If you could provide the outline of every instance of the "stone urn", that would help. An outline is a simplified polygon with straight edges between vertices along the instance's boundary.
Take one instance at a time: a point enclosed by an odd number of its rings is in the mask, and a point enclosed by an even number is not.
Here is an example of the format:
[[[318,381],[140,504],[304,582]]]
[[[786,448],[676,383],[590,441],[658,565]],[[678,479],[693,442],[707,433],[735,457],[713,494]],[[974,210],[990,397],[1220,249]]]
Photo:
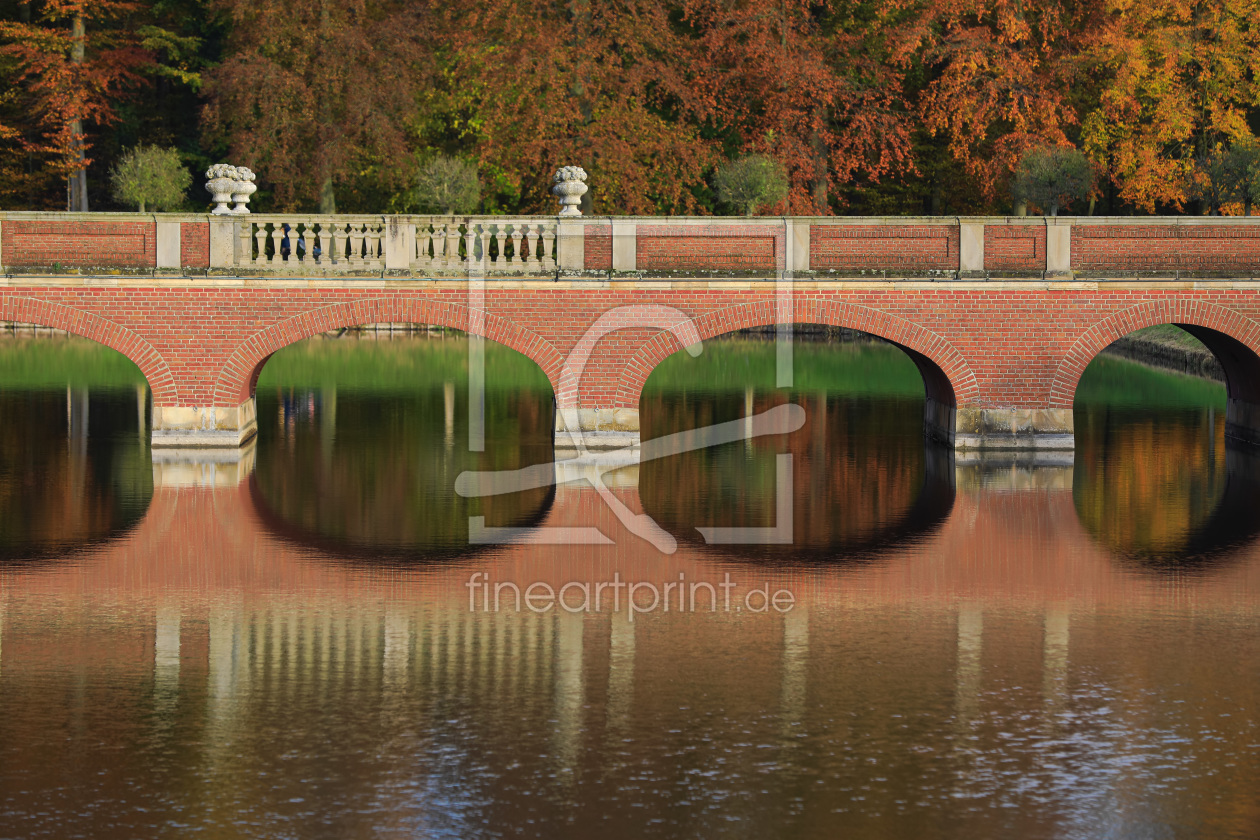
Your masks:
[[[589,190],[585,182],[587,174],[581,167],[573,166],[566,166],[559,169],[554,176],[553,194],[557,196],[561,205],[561,209],[558,215],[562,217],[573,217],[582,215],[578,208],[582,196]]]
[[[215,206],[210,213],[217,215],[233,214],[233,210],[229,205],[233,198],[239,179],[238,171],[236,167],[226,164],[215,164],[206,171],[206,188],[211,194]]]
[[[251,195],[256,192],[257,186],[253,182],[256,176],[251,170],[245,167],[237,167],[237,175],[232,194],[232,199],[234,206],[231,211],[234,214],[249,214],[250,212],[247,206]]]

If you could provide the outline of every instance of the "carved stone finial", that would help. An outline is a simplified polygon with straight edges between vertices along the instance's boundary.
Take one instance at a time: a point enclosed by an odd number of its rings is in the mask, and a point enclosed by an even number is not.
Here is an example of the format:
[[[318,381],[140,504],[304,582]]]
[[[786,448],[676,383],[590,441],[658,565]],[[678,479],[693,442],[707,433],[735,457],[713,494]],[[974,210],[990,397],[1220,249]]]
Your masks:
[[[236,167],[237,177],[232,193],[232,199],[235,205],[232,209],[232,214],[249,214],[248,204],[251,196],[257,190],[257,186],[253,182],[256,176],[251,170],[245,167]]]
[[[585,182],[587,174],[581,167],[573,166],[563,166],[555,173],[552,193],[558,197],[561,207],[559,216],[566,217],[578,216],[582,215],[578,207],[582,196],[589,190]]]
[[[226,215],[235,212],[228,205],[232,201],[234,192],[239,180],[239,172],[236,167],[226,164],[214,164],[206,172],[206,189],[211,193],[215,206],[211,212],[216,215]]]

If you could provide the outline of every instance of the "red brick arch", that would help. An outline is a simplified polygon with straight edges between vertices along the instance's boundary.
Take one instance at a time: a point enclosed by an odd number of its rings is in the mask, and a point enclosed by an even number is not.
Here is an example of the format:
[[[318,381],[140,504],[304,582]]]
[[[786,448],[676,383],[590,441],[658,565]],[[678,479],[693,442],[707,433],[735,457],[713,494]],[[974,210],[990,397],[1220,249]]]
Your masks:
[[[62,330],[94,341],[119,352],[137,365],[148,383],[155,405],[178,405],[178,390],[166,361],[146,340],[130,330],[94,314],[62,305],[25,297],[8,297],[0,300],[0,320],[33,324]]]
[[[332,330],[372,323],[415,323],[449,327],[476,333],[523,354],[540,366],[555,388],[563,365],[563,358],[553,345],[533,332],[494,314],[484,312],[480,329],[473,329],[470,320],[471,310],[466,306],[422,299],[398,297],[382,297],[333,304],[300,314],[259,331],[238,346],[221,370],[214,389],[215,405],[239,404],[250,397],[260,368],[274,352],[295,342]]]
[[[1211,332],[1196,335],[1218,356],[1226,370],[1231,392],[1238,390],[1245,380],[1258,378],[1230,363],[1227,349],[1211,338],[1212,334],[1219,334],[1242,345],[1253,354],[1260,353],[1260,324],[1229,309],[1202,301],[1171,298],[1144,302],[1115,313],[1090,327],[1075,342],[1058,367],[1051,386],[1050,403],[1053,408],[1071,408],[1081,376],[1091,361],[1111,343],[1139,329],[1162,324],[1174,324],[1201,328]],[[1260,388],[1260,381],[1249,382],[1250,389]]]
[[[942,337],[914,323],[890,314],[852,303],[833,301],[798,301],[794,303],[792,321],[848,328],[874,335],[894,343],[908,352],[924,376],[928,394],[944,404],[952,406],[974,402],[980,390],[970,365],[958,350]],[[669,331],[662,331],[646,343],[635,355],[623,372],[618,389],[618,405],[637,407],[641,392],[651,372],[666,358],[681,349]],[[693,320],[701,339],[710,339],[736,330],[769,326],[777,323],[775,301],[769,300],[714,310]]]

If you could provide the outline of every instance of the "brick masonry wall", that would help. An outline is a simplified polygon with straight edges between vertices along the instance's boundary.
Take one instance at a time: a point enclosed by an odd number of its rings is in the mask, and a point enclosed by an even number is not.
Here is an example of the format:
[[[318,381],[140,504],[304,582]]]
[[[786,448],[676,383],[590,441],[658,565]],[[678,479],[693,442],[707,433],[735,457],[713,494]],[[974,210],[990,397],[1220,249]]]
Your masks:
[[[1077,379],[1089,361],[1110,342],[1141,327],[1167,322],[1197,324],[1233,336],[1254,351],[1260,350],[1260,284],[1202,284],[1200,289],[1159,283],[1044,288],[1039,282],[983,282],[973,283],[797,284],[792,296],[792,321],[835,325],[877,334],[925,355],[947,376],[960,405],[997,408],[1070,407]],[[467,292],[458,284],[403,281],[389,284],[217,285],[211,281],[140,282],[90,286],[78,282],[13,284],[0,288],[0,319],[64,329],[116,348],[135,361],[149,380],[157,405],[236,405],[248,395],[254,373],[270,353],[293,342],[330,329],[366,323],[409,322],[468,328]],[[593,407],[637,406],[642,386],[657,363],[682,348],[659,313],[681,312],[674,324],[694,328],[703,339],[775,322],[774,283],[593,284],[576,282],[487,283],[484,335],[535,360],[561,391],[564,360],[590,326],[611,309],[620,309],[622,323],[634,323],[635,312],[654,312],[646,326],[619,329],[595,343],[580,386],[581,404]]]
[[[587,226],[584,231],[584,265],[587,270],[612,270],[612,241],[611,226]]]
[[[75,268],[151,268],[156,266],[156,242],[155,227],[152,221],[120,222],[110,221],[95,222],[75,221],[62,222],[45,220],[33,221],[8,220],[2,226],[4,263],[8,267],[34,267],[48,269],[56,265]]]
[[[827,225],[813,224],[810,229],[810,266],[817,271],[877,271],[886,270],[909,271],[956,271],[959,266],[959,231],[955,225]]]
[[[186,268],[209,268],[209,224],[204,222],[181,223],[180,230],[181,264]]]
[[[637,229],[636,266],[641,271],[754,271],[773,272],[781,269],[784,263],[784,232],[782,227],[762,225],[709,225],[687,226],[639,225]]]
[[[1113,271],[1171,273],[1175,271],[1212,273],[1245,272],[1260,272],[1260,227],[1237,225],[1190,226],[1184,225],[1076,225],[1072,231],[1072,267],[1078,271],[1098,272]]]
[[[984,263],[987,271],[1044,271],[1046,267],[1046,231],[1044,226],[1008,226],[990,225],[985,227],[984,242]]]

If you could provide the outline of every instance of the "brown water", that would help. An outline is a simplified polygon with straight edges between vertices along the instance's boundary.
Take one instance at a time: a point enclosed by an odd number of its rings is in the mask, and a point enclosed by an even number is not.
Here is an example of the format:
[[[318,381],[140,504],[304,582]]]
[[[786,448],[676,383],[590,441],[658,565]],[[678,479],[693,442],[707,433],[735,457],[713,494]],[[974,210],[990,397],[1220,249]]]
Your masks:
[[[751,395],[753,413],[793,400],[807,412],[803,429],[625,467],[604,477],[616,499],[673,534],[678,549],[664,554],[624,525],[593,488],[572,484],[487,499],[462,499],[450,489],[460,471],[514,469],[550,458],[550,395],[509,390],[487,394],[487,453],[468,454],[462,389],[379,392],[339,388],[260,393],[260,440],[239,464],[152,463],[134,389],[0,394],[0,517],[0,837],[454,837],[1256,838],[1260,833],[1260,564],[1255,457],[1224,445],[1222,418],[1212,409],[1080,411],[1075,463],[1036,467],[1004,460],[969,465],[923,443],[916,400],[770,391]],[[631,612],[622,590],[604,588],[601,609],[516,611],[511,588],[500,589],[500,611],[474,580],[496,584],[671,583],[668,612],[642,584]],[[650,435],[746,414],[747,394],[655,392],[642,406]],[[713,546],[696,528],[780,526],[790,513],[791,544]],[[598,528],[604,544],[545,544],[556,528]],[[528,528],[532,544],[486,544],[485,528]]]

